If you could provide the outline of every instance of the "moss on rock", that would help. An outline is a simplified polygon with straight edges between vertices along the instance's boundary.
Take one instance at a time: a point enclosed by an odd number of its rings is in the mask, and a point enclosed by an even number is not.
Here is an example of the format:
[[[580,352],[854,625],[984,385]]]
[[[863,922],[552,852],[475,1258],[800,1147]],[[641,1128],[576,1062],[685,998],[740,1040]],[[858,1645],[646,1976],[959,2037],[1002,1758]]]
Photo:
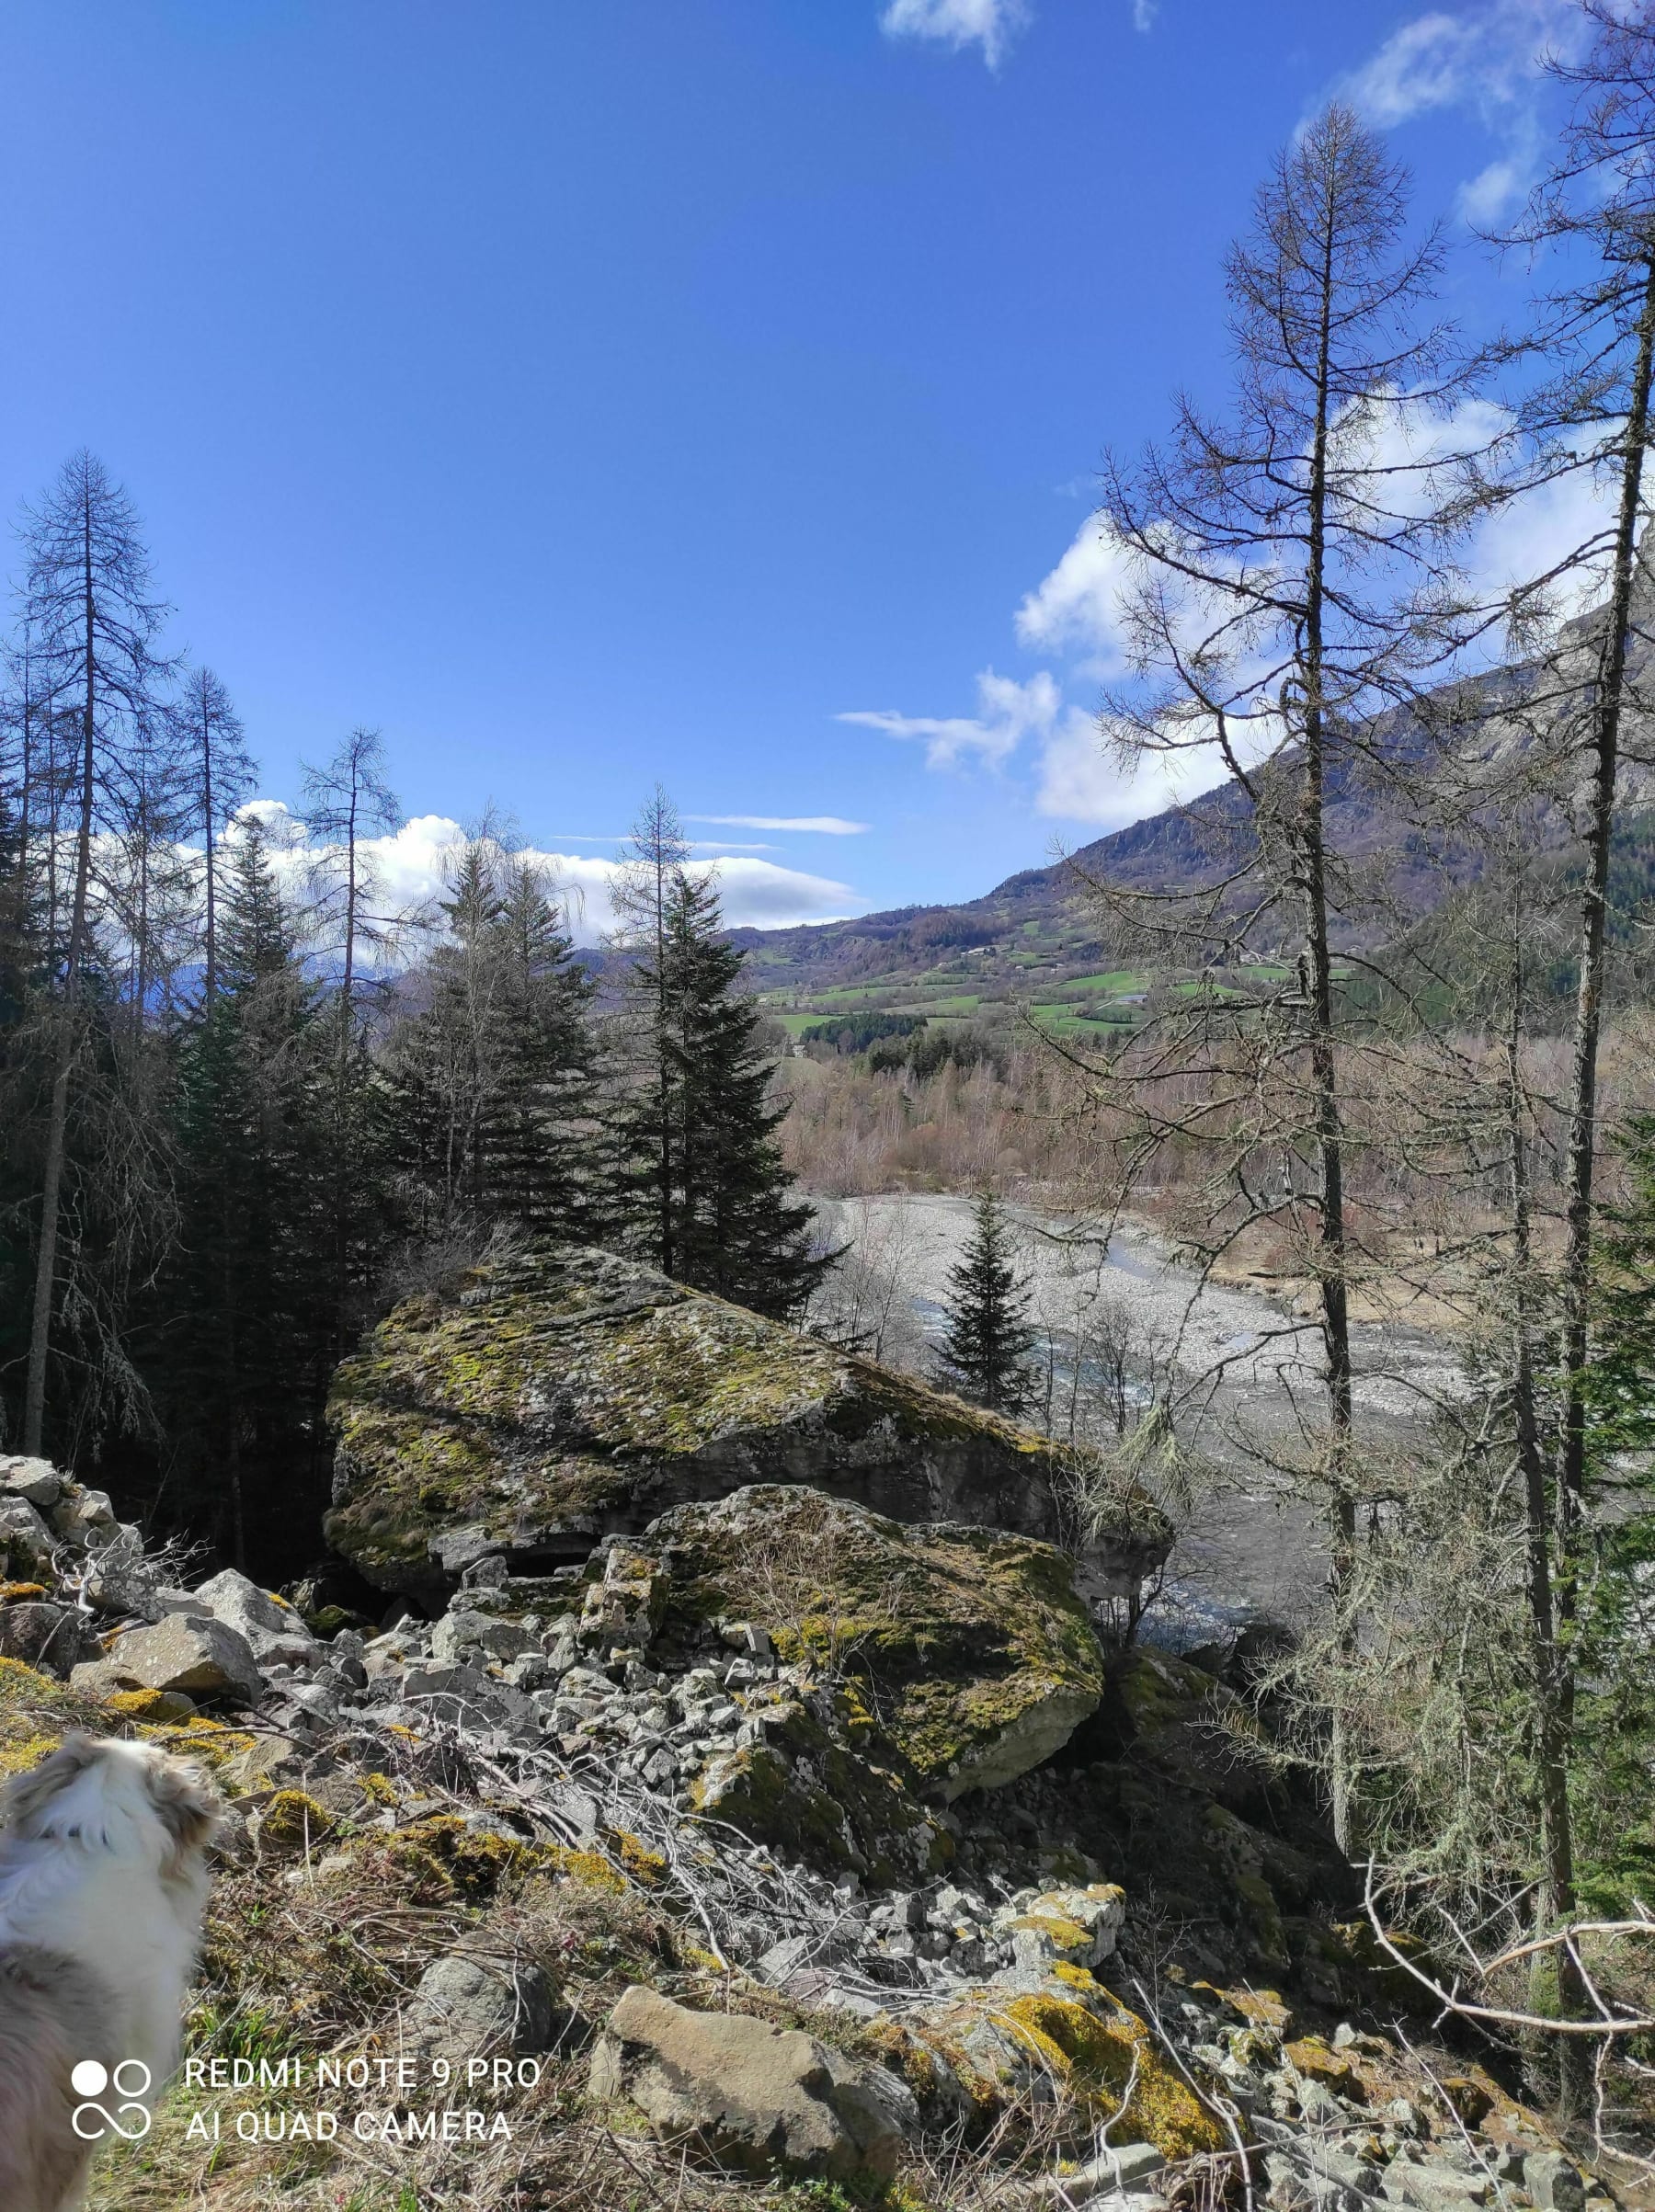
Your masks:
[[[718,1299],[689,1291],[639,1263],[585,1249],[539,1247],[482,1266],[396,1308],[337,1371],[328,1409],[337,1443],[330,1540],[381,1588],[410,1590],[443,1588],[470,1558],[490,1549],[579,1557],[598,1534],[637,1531],[665,1507],[767,1479],[805,1482],[862,1499],[906,1521],[947,1514],[1046,1536],[1056,1530],[1053,1446],[1013,1424]],[[1164,1553],[1167,1533],[1151,1509],[1137,1530],[1122,1529],[1121,1547],[1146,1568]]]
[[[665,1634],[720,1616],[761,1623],[784,1658],[810,1659],[853,1701],[844,1727],[868,1758],[906,1773],[942,1799],[1006,1781],[1047,1759],[1099,1703],[1104,1665],[1088,1608],[1073,1589],[1071,1562],[1055,1547],[1027,1537],[957,1524],[908,1525],[819,1492],[772,1485],[752,1487],[719,1501],[679,1507],[652,1525],[645,1543],[670,1569]]]

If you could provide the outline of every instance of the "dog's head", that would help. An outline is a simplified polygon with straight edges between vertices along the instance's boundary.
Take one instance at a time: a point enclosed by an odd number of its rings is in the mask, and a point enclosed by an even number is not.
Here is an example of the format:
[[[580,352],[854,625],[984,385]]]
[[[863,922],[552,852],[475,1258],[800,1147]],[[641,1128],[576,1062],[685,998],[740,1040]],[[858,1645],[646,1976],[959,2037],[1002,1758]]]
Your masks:
[[[74,1735],[32,1770],[11,1782],[0,1795],[0,1819],[12,1835],[27,1840],[77,1841],[86,1847],[147,1860],[164,1879],[188,1881],[221,1819],[221,1801],[200,1769],[147,1744]]]

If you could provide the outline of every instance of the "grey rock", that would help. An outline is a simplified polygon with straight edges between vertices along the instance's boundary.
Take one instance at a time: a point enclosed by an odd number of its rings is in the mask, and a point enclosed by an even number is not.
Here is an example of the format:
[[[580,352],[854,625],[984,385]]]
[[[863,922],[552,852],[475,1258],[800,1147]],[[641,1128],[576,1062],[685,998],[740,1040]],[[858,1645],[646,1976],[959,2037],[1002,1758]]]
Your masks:
[[[322,1649],[296,1611],[234,1568],[227,1568],[200,1585],[192,1595],[221,1621],[242,1636],[257,1660],[306,1667],[321,1664]]]
[[[1584,2181],[1579,2171],[1562,2153],[1553,2150],[1538,2150],[1525,2156],[1523,2162],[1523,2183],[1542,2212],[1582,2212],[1586,2195]]]
[[[1466,2212],[1467,2206],[1487,2205],[1495,2189],[1488,2174],[1465,2172],[1444,2161],[1399,2156],[1387,2168],[1380,2183],[1382,2195],[1389,2202],[1415,2206],[1419,2212]]]
[[[476,1648],[495,1658],[508,1659],[529,1652],[538,1652],[538,1634],[515,1622],[457,1607],[450,1611],[434,1626],[431,1637],[431,1655],[439,1662],[455,1662],[465,1648]]]
[[[436,1961],[423,1975],[403,2020],[404,2052],[428,2058],[445,2058],[453,2065],[484,2056],[524,2056],[580,2047],[587,2036],[576,2013],[557,2004],[554,1989],[543,1970],[531,1962],[461,1952]]]
[[[693,2012],[640,1986],[624,1991],[593,2055],[590,2089],[600,2104],[629,2100],[662,2138],[692,2138],[703,2155],[761,2174],[781,2169],[837,2179],[889,2179],[895,2171],[904,2131],[893,2115],[900,2102],[864,2068],[796,2030],[782,2031],[741,2015]]]
[[[90,1549],[108,1541],[117,1523],[111,1501],[106,1493],[75,1485],[51,1511],[51,1525],[59,1538],[78,1549]]]
[[[0,1493],[20,1498],[36,1509],[46,1510],[57,1504],[64,1489],[64,1480],[51,1463],[42,1458],[19,1455],[0,1455]]]
[[[0,1555],[6,1557],[13,1573],[32,1579],[48,1579],[54,1544],[53,1534],[32,1504],[22,1496],[0,1495]]]
[[[109,1655],[120,1668],[132,1674],[142,1687],[180,1691],[196,1697],[232,1694],[246,1705],[256,1705],[264,1690],[260,1672],[246,1641],[234,1629],[220,1620],[194,1621],[175,1614],[154,1625],[130,1630],[120,1636]]]
[[[85,1617],[74,1608],[42,1601],[18,1602],[0,1607],[0,1656],[14,1659],[65,1680],[82,1664],[101,1659],[101,1648]]]

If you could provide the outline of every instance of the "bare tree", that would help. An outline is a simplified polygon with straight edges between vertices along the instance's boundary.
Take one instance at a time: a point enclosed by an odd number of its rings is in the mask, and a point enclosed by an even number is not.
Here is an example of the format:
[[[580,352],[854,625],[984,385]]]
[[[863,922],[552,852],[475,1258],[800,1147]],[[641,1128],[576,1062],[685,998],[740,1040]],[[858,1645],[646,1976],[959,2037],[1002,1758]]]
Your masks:
[[[1361,1476],[1355,1439],[1349,1301],[1348,1108],[1338,1058],[1341,945],[1351,941],[1366,889],[1330,839],[1329,805],[1364,785],[1382,791],[1397,773],[1397,748],[1375,719],[1410,701],[1441,653],[1443,626],[1466,621],[1451,551],[1480,489],[1442,420],[1465,387],[1444,330],[1422,321],[1442,262],[1438,234],[1407,242],[1407,177],[1352,111],[1336,104],[1321,112],[1277,161],[1227,268],[1236,372],[1230,416],[1214,421],[1182,400],[1170,444],[1105,472],[1106,523],[1136,576],[1127,615],[1135,682],[1110,699],[1105,728],[1125,757],[1189,755],[1225,780],[1205,817],[1206,878],[1193,895],[1172,899],[1099,885],[1121,922],[1196,979],[1109,1069],[1116,1093],[1137,1096],[1127,1180],[1170,1144],[1215,1150],[1225,1192],[1197,1239],[1211,1259],[1260,1222],[1294,1237],[1316,1291],[1327,1421],[1318,1481],[1330,1503],[1330,1602],[1348,1644]],[[1356,1804],[1335,1713],[1331,1765],[1335,1828],[1347,1849],[1356,1844]],[[1279,963],[1237,972],[1266,952]]]
[[[55,700],[73,703],[77,724],[73,811],[73,856],[68,934],[55,992],[55,1066],[50,1100],[23,1424],[23,1450],[38,1454],[41,1445],[58,1265],[60,1219],[72,1091],[82,1042],[81,1008],[91,944],[94,840],[99,827],[118,815],[117,784],[141,730],[155,713],[175,665],[155,650],[166,610],[152,594],[149,562],[131,502],[95,457],[83,450],[67,462],[51,489],[26,516],[27,611],[33,649]]]
[[[220,845],[224,830],[252,787],[254,770],[241,721],[221,679],[207,667],[188,669],[175,708],[175,724],[180,747],[190,764],[193,828],[202,840],[203,951],[203,1001],[210,1008],[217,992],[219,973],[217,908]]]
[[[365,847],[367,841],[397,827],[400,804],[387,780],[384,742],[381,731],[357,726],[348,733],[325,765],[306,765],[302,771],[302,810],[313,849],[314,895],[319,913],[337,933],[339,961],[338,998],[341,1062],[348,1054],[354,1035],[358,948],[381,943],[394,918],[372,911],[382,894],[381,876]]]

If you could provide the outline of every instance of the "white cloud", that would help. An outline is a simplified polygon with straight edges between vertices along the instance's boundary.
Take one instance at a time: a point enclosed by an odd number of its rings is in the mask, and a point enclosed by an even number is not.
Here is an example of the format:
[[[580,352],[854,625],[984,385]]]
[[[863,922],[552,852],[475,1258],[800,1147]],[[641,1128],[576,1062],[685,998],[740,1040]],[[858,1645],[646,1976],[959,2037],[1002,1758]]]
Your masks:
[[[1434,8],[1399,26],[1364,63],[1346,76],[1337,89],[1372,123],[1386,129],[1444,108],[1462,108],[1474,112],[1501,145],[1498,154],[1459,188],[1459,211],[1469,222],[1493,225],[1520,201],[1538,175],[1547,142],[1540,113],[1541,65],[1547,53],[1572,54],[1581,49],[1584,25],[1575,0],[1485,0],[1453,12]]]
[[[1026,595],[1016,612],[1015,628],[1020,643],[1035,650],[1056,651],[1080,649],[1097,656],[1100,673],[1113,673],[1124,665],[1125,645],[1121,605],[1132,577],[1133,557],[1104,517],[1093,515],[1081,527],[1059,562],[1036,588]]]
[[[1158,11],[1159,0],[1132,0],[1132,12],[1134,27],[1139,33],[1147,34],[1151,29]]]
[[[1070,707],[1051,734],[1043,750],[1035,805],[1046,816],[1080,823],[1108,832],[1146,818],[1222,781],[1225,770],[1214,748],[1144,756],[1135,767],[1123,767],[1113,754],[1101,719]]]
[[[979,712],[976,717],[942,718],[907,715],[892,710],[843,712],[836,719],[845,723],[876,729],[899,739],[924,742],[928,768],[950,768],[973,756],[989,766],[1004,763],[1028,735],[1042,735],[1050,729],[1059,712],[1062,695],[1051,675],[1041,670],[1025,683],[999,676],[990,667],[976,676]]]
[[[695,823],[793,832],[844,836],[864,834],[872,825],[832,815],[789,817],[762,816],[754,815],[692,815],[684,818]]]
[[[881,28],[887,37],[938,40],[959,50],[974,43],[980,45],[986,63],[991,70],[998,67],[1010,42],[1028,18],[1027,0],[889,0],[881,17]]]
[[[726,925],[779,928],[865,912],[869,902],[845,884],[742,854],[709,862],[720,888]],[[364,841],[368,855],[377,869],[383,911],[390,915],[433,904],[443,895],[446,869],[465,835],[454,819],[428,814],[404,822],[394,834]],[[579,943],[595,943],[614,923],[609,890],[617,863],[606,859],[530,848],[526,856],[544,865],[565,906],[570,929]],[[306,856],[302,823],[281,801],[257,800],[243,811],[258,815],[278,852],[290,851],[295,871]]]

